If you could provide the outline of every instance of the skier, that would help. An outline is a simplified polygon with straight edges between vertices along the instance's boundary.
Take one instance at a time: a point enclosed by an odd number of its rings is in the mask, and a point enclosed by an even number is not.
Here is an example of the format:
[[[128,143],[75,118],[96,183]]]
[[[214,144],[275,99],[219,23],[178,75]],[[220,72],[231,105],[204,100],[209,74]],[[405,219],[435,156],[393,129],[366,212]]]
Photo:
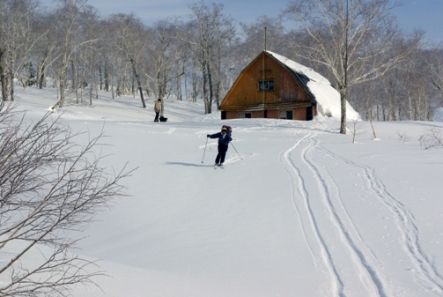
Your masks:
[[[229,143],[232,139],[230,133],[228,133],[228,128],[227,126],[223,126],[220,132],[213,134],[209,134],[206,136],[212,139],[217,138],[218,138],[218,152],[217,156],[215,160],[215,166],[222,167],[223,169],[223,163],[225,160],[226,153],[228,149],[228,145]]]

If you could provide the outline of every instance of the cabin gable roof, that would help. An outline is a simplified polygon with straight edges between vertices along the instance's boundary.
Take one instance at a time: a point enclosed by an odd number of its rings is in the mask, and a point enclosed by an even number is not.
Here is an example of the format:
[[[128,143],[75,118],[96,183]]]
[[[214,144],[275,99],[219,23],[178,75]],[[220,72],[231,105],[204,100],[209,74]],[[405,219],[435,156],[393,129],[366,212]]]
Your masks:
[[[301,106],[316,105],[317,103],[315,96],[310,90],[308,86],[310,79],[308,76],[287,65],[283,59],[279,59],[279,56],[271,52],[263,51],[250,63],[244,68],[226,95],[220,106],[220,110],[246,110],[274,108],[278,104],[296,106],[297,104]],[[272,81],[274,89],[269,91],[258,90],[260,81]]]
[[[243,70],[238,77],[220,105],[219,109],[222,111],[241,111],[264,110],[290,108],[299,108],[311,106],[317,106],[318,112],[326,116],[340,116],[341,111],[340,102],[340,94],[331,84],[329,80],[313,70],[285,57],[270,51],[263,51],[247,66]],[[259,80],[274,79],[274,84],[276,89],[272,92],[263,92],[258,89]],[[348,106],[349,110],[353,110],[352,107]],[[352,117],[358,117],[358,113],[356,115]]]

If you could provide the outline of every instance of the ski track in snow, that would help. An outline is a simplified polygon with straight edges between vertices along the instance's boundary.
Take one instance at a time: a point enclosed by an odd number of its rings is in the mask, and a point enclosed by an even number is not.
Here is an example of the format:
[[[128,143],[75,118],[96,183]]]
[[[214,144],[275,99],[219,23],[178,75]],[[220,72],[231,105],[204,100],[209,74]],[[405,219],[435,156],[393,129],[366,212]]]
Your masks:
[[[346,291],[346,284],[351,281],[355,287],[356,282],[360,282],[360,290],[367,296],[385,297],[398,295],[398,288],[394,288],[388,277],[383,274],[383,266],[364,241],[346,208],[340,194],[340,189],[325,166],[313,157],[314,152],[319,152],[326,156],[351,166],[361,172],[368,189],[395,219],[395,224],[401,235],[405,252],[410,257],[417,282],[424,290],[432,293],[437,296],[443,296],[443,279],[433,264],[431,259],[422,249],[419,242],[419,231],[413,215],[410,210],[390,193],[381,180],[376,177],[374,170],[367,166],[361,165],[335,154],[321,146],[316,136],[321,134],[321,127],[315,131],[308,132],[297,128],[295,133],[299,138],[293,146],[281,154],[280,159],[289,175],[292,191],[292,203],[297,214],[302,231],[316,268],[328,280],[320,288],[324,294],[344,297],[348,295],[353,297],[355,292]],[[328,232],[335,232],[341,247],[333,248],[338,242],[327,242],[328,238],[322,235]],[[318,208],[313,205],[320,202],[324,213]],[[325,219],[325,212],[329,222],[329,226],[321,221]],[[304,166],[310,170],[306,171],[300,170],[298,166]],[[311,172],[309,176],[301,172]]]
[[[378,272],[380,265],[371,251],[365,244],[351,218],[347,212],[342,200],[341,200],[339,188],[335,183],[331,176],[327,171],[325,167],[313,158],[313,150],[318,148],[318,140],[315,138],[310,138],[310,144],[302,156],[302,161],[309,167],[315,178],[322,198],[323,204],[337,233],[340,235],[340,239],[343,247],[343,252],[351,256],[351,263],[342,266],[354,267],[354,271],[362,285],[364,291],[371,296],[387,296]],[[347,278],[354,278],[349,274]],[[346,258],[345,254],[342,258]]]
[[[343,296],[343,282],[338,271],[333,261],[331,253],[318,225],[311,203],[309,192],[304,179],[300,171],[291,158],[291,153],[297,148],[306,140],[314,136],[319,133],[309,133],[302,136],[295,145],[283,153],[281,158],[292,182],[291,186],[292,190],[292,203],[298,215],[304,238],[308,246],[317,269],[320,273],[329,277],[330,289],[336,296]],[[328,292],[324,292],[328,295]]]
[[[378,296],[383,297],[387,296],[378,271],[381,266],[371,251],[365,244],[352,220],[346,210],[340,197],[340,190],[325,168],[312,157],[313,151],[319,148],[318,140],[314,137],[320,134],[319,130],[310,134],[300,130],[297,134],[302,135],[298,142],[283,154],[283,161],[292,181],[293,204],[298,214],[305,238],[314,259],[321,259],[322,264],[315,260],[316,266],[322,272],[329,271],[329,292],[323,292],[327,295],[341,296],[354,295],[356,292],[346,292],[346,282],[360,282],[362,291],[368,296]],[[308,185],[307,181],[308,177],[303,177],[294,160],[300,158],[299,162],[308,168],[314,178],[314,185]],[[331,224],[327,226],[316,218],[324,218],[317,208],[312,207],[316,200],[321,202]],[[339,239],[341,245],[338,249],[334,249],[334,243],[328,243],[323,235],[329,232],[334,232]],[[296,149],[301,150],[299,155],[292,154]],[[310,239],[311,235],[315,238],[315,242]],[[350,267],[354,268],[349,272]]]
[[[415,275],[425,290],[433,293],[438,296],[442,296],[443,292],[443,277],[438,273],[437,269],[433,264],[430,256],[426,255],[420,245],[419,238],[419,231],[412,213],[408,208],[392,195],[382,181],[376,177],[374,170],[369,167],[361,165],[337,155],[317,144],[317,148],[327,155],[339,161],[350,165],[363,171],[363,176],[368,186],[368,190],[372,192],[391,214],[396,221],[396,225],[401,235],[404,245],[404,249],[408,254],[414,266]]]

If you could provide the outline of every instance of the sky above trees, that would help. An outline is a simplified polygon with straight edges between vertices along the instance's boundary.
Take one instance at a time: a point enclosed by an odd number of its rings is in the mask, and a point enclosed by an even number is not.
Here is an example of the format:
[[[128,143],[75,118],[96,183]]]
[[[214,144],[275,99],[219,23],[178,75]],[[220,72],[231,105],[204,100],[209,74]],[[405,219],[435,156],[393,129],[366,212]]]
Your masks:
[[[112,1],[106,0],[88,0],[88,4],[98,9],[101,14],[106,15],[117,13],[133,13],[139,17],[145,24],[150,25],[157,21],[166,19],[172,17],[189,15],[191,13],[189,6],[194,3],[198,2],[198,0],[153,0],[149,1],[141,0]],[[443,31],[440,30],[443,26],[443,20],[440,15],[443,10],[443,0],[403,0],[402,6],[396,8],[392,11],[398,18],[399,25],[406,33],[418,28],[426,31],[426,38],[432,41],[439,42],[443,42]],[[223,3],[225,12],[236,20],[248,23],[254,21],[259,17],[265,15],[269,17],[276,17],[286,7],[289,0],[275,0],[271,2],[263,0],[225,0],[221,1],[206,1],[206,3]],[[40,0],[42,4],[49,6],[53,5],[54,0]],[[392,0],[393,3],[398,0]]]

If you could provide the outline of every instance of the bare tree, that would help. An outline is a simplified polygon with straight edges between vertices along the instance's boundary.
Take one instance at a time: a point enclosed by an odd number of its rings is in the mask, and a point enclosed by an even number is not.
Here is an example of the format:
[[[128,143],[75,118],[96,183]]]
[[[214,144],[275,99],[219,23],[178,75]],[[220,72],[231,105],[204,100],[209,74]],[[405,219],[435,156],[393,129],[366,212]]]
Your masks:
[[[76,145],[79,134],[74,132],[57,118],[52,120],[49,113],[35,124],[26,125],[25,116],[1,104],[0,123],[0,248],[2,255],[0,265],[0,296],[67,296],[71,285],[93,283],[93,277],[102,273],[88,260],[82,259],[73,253],[71,249],[76,246],[77,240],[67,237],[67,232],[82,231],[91,220],[96,212],[108,207],[112,199],[125,196],[124,188],[119,182],[131,173],[124,169],[111,176],[99,165],[103,157],[94,155],[93,150],[103,136],[103,132],[97,136],[92,138],[83,146]]]
[[[184,64],[186,68],[185,71],[185,78],[189,78],[189,84],[191,89],[189,93],[192,102],[196,102],[201,93],[202,87],[202,78],[200,74],[201,67],[198,59],[199,53],[197,49],[197,44],[193,41],[197,39],[197,24],[192,21],[185,23],[177,23],[178,34],[177,34],[180,38],[186,45],[186,59]]]
[[[145,74],[152,83],[154,95],[157,98],[163,98],[167,96],[167,85],[175,76],[176,70],[174,69],[176,65],[176,58],[172,50],[172,44],[175,39],[175,33],[174,28],[175,26],[165,21],[161,21],[156,23],[150,31],[150,39],[151,41],[147,47],[146,55],[147,63],[148,61]],[[162,102],[162,111],[163,109],[163,100]]]
[[[117,96],[129,93],[129,86],[125,83],[127,82],[126,77],[128,74],[128,69],[127,65],[129,65],[125,55],[121,51],[119,47],[116,47],[117,39],[114,33],[120,26],[120,18],[116,16],[112,16],[101,21],[99,25],[101,36],[102,37],[99,41],[98,45],[100,53],[100,68],[102,69],[104,89],[107,91],[111,91],[113,100]]]
[[[81,33],[83,24],[81,23],[80,18],[81,13],[90,9],[90,6],[86,5],[87,0],[59,0],[59,6],[55,13],[55,19],[56,25],[55,30],[51,33],[57,36],[57,45],[52,62],[52,68],[58,77],[59,91],[59,100],[53,107],[54,109],[57,105],[61,108],[64,107],[66,99],[66,89],[68,86],[68,72],[71,68],[71,77],[72,83],[70,87],[75,89],[77,85],[75,81],[76,75],[75,57],[80,47],[94,43],[98,41],[97,39],[91,40],[87,40]]]
[[[185,37],[189,44],[190,48],[201,67],[203,99],[205,104],[205,114],[212,113],[212,105],[215,97],[218,103],[221,90],[221,81],[223,69],[221,63],[223,53],[223,46],[229,43],[235,36],[235,31],[233,21],[223,14],[223,5],[213,3],[211,6],[206,5],[203,0],[196,4],[194,4],[190,7],[193,14],[190,28],[194,29],[189,35]]]
[[[442,46],[433,48],[429,53],[430,57],[428,62],[429,70],[430,70],[432,86],[438,91],[440,95],[440,99],[438,103],[439,107],[443,107],[443,50]]]
[[[421,34],[417,34],[406,44],[400,31],[396,28],[393,17],[390,13],[390,6],[392,1],[386,0],[291,0],[286,9],[286,15],[301,24],[304,30],[308,34],[310,42],[305,45],[300,45],[301,49],[297,54],[327,69],[330,75],[334,80],[341,97],[341,122],[340,133],[346,134],[346,105],[348,88],[354,85],[378,78],[394,67],[399,61],[407,56],[415,47],[421,39]],[[400,45],[402,45],[402,50],[392,51]]]
[[[4,21],[7,10],[7,3],[3,1],[0,1],[0,80],[2,96],[2,100],[7,100],[8,96],[7,85],[8,85],[7,81],[7,58],[6,53],[7,51],[5,34],[7,27]]]
[[[356,136],[361,134],[365,131],[363,131],[363,126],[361,121],[354,119],[351,124],[351,132],[353,137],[352,138],[352,143],[355,144]]]
[[[111,91],[112,95],[112,98],[115,98],[114,88],[116,69],[115,65],[116,63],[118,52],[112,49],[112,40],[113,36],[111,24],[106,20],[100,20],[98,26],[98,31],[102,37],[99,41],[98,45],[99,57],[99,61],[100,85],[100,89],[107,91]]]
[[[256,57],[261,51],[266,50],[274,51],[287,56],[292,55],[291,40],[286,39],[285,29],[282,23],[282,20],[278,18],[272,18],[265,16],[261,16],[253,23],[245,24],[247,23],[240,23],[242,29],[242,33],[244,41],[241,46],[241,53],[245,60],[245,66],[250,63],[251,57]],[[266,29],[266,41],[265,38],[265,27]]]
[[[37,40],[42,37],[34,34],[33,28],[35,17],[35,10],[38,3],[34,0],[17,0],[13,1],[10,0],[6,1],[1,1],[0,8],[0,78],[2,85],[2,94],[3,100],[14,100],[14,77],[25,80],[29,77],[23,77],[22,73],[29,69],[30,57],[30,53],[35,45]]]
[[[411,139],[407,133],[406,131],[397,131],[397,134],[399,138],[399,142],[400,141],[404,143],[406,143],[410,141]]]
[[[405,113],[408,120],[425,120],[427,121],[432,119],[433,109],[440,106],[439,91],[436,87],[436,85],[438,78],[435,73],[433,73],[429,64],[432,60],[432,54],[425,50],[417,51],[406,60],[401,63],[398,67],[399,70],[392,74],[389,74],[390,77],[394,76],[396,82],[397,88],[401,88],[404,95],[403,100],[396,105],[400,106],[404,105]]]
[[[235,23],[232,19],[222,15],[218,21],[218,26],[216,32],[216,38],[214,46],[214,53],[212,56],[212,61],[214,72],[214,99],[218,109],[222,99],[222,98],[227,92],[224,87],[224,82],[227,76],[233,68],[230,57],[233,48],[237,46]]]
[[[434,128],[426,130],[422,136],[420,136],[419,141],[421,145],[422,148],[425,149],[435,148],[437,149],[443,147],[443,130],[439,128]]]
[[[79,63],[81,67],[79,71],[83,70],[83,74],[80,78],[78,87],[82,90],[88,84],[89,105],[93,105],[93,96],[95,90],[95,97],[97,97],[98,87],[98,79],[97,70],[99,69],[98,64],[98,51],[99,47],[98,43],[92,43],[79,49]],[[99,40],[98,32],[99,32],[97,11],[93,7],[89,7],[81,13],[81,18],[83,26],[82,34],[86,40]]]
[[[110,21],[113,22],[115,38],[115,42],[114,46],[120,51],[120,55],[125,57],[125,61],[129,62],[131,66],[133,76],[137,84],[143,108],[146,108],[146,105],[143,94],[143,89],[141,77],[142,69],[143,53],[145,52],[147,43],[146,29],[142,22],[133,14],[128,15],[126,14],[117,14],[110,17]]]
[[[177,37],[180,33],[180,30],[174,29],[176,37],[172,44],[172,51],[175,58],[175,64],[173,68],[176,71],[173,71],[175,77],[174,78],[177,100],[183,100],[183,98],[187,98],[187,79],[186,72],[189,72],[190,56],[186,42],[183,41],[183,39]]]
[[[11,13],[10,15],[11,6],[9,1],[0,1],[0,81],[2,88],[2,100],[7,101],[12,100],[9,95],[8,88],[8,83],[10,78],[9,63],[13,48],[11,42],[11,26],[13,22],[11,19]]]
[[[40,37],[38,39],[36,45],[33,49],[31,53],[31,58],[36,68],[37,76],[37,84],[38,88],[42,89],[46,86],[47,72],[50,68],[50,64],[53,58],[54,52],[57,46],[57,35],[53,34],[55,29],[54,24],[55,15],[50,11],[46,11],[44,12],[38,12],[36,15],[33,27],[33,33]]]

